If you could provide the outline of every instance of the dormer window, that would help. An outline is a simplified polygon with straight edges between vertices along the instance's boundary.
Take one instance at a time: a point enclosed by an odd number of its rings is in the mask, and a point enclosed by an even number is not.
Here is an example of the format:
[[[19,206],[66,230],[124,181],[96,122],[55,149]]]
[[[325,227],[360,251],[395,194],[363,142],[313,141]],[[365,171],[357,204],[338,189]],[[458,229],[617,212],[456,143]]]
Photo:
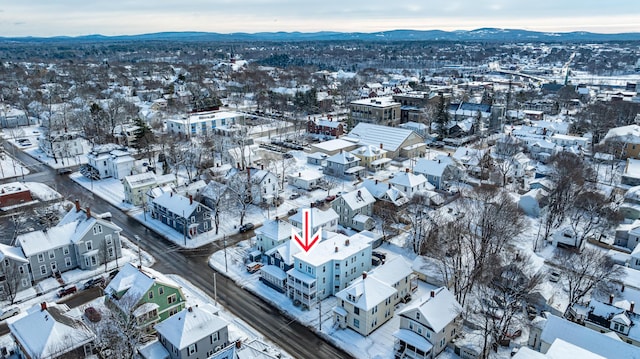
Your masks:
[[[420,320],[420,314],[418,311],[416,314],[416,319],[419,320]]]

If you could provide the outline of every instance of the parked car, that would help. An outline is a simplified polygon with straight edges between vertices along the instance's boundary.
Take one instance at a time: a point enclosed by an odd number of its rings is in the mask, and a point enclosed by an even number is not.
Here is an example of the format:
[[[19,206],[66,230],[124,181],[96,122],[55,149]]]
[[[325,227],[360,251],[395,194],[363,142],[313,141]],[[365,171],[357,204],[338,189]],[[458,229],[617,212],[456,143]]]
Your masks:
[[[293,208],[288,211],[288,215],[291,216],[297,213],[298,211],[298,209],[294,208]]]
[[[560,274],[556,271],[551,271],[549,274],[549,281],[554,282],[558,282],[560,278]]]
[[[56,170],[57,174],[61,175],[71,173],[73,172],[71,168],[65,167],[64,168],[60,168]]]
[[[77,292],[77,288],[75,285],[66,288],[60,289],[57,294],[59,298],[61,298],[65,296],[73,294]]]
[[[119,271],[120,270],[116,269],[110,272],[108,277],[109,279],[113,279],[119,272]]]
[[[262,263],[256,262],[251,262],[246,265],[246,268],[249,273],[254,273],[258,271],[262,267]]]
[[[99,311],[96,308],[92,307],[87,307],[84,312],[85,315],[89,321],[94,322],[99,322],[101,319],[101,315]]]
[[[326,202],[330,202],[336,199],[336,195],[329,195],[331,196],[327,196],[325,199]]]
[[[98,278],[93,278],[84,283],[84,288],[85,290],[88,289],[98,286],[102,287],[103,286],[105,281],[103,277],[96,277]]]
[[[0,312],[0,321],[5,320],[16,315],[20,313],[20,308],[16,306],[13,306],[2,309]]]
[[[251,230],[255,227],[253,223],[249,222],[247,223],[246,223],[241,226],[240,225],[239,232],[242,233],[247,232]]]
[[[298,193],[294,193],[290,195],[289,199],[291,199],[291,200],[299,198],[301,195]]]

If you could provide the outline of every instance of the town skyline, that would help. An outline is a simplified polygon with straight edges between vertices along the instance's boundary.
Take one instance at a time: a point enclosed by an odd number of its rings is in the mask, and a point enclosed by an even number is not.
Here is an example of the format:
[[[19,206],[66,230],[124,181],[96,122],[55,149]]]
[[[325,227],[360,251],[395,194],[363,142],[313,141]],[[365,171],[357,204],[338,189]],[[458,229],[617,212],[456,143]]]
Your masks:
[[[79,3],[74,0],[66,0],[54,4],[26,1],[3,5],[0,9],[0,36],[7,37],[33,36],[37,37],[76,36],[99,34],[107,36],[144,34],[148,33],[194,31],[226,33],[245,32],[310,32],[327,31],[350,32],[374,32],[398,29],[427,30],[470,30],[487,27],[548,32],[586,31],[600,33],[640,32],[640,26],[637,21],[640,11],[640,5],[630,0],[619,1],[603,7],[601,3],[592,0],[555,2],[546,0],[533,3],[522,1],[453,1],[442,5],[433,3],[392,5],[378,0],[370,1],[302,3],[285,0],[274,2],[255,0],[230,2],[226,1],[205,2],[194,0],[180,2],[164,1],[152,6],[118,0],[107,3]]]

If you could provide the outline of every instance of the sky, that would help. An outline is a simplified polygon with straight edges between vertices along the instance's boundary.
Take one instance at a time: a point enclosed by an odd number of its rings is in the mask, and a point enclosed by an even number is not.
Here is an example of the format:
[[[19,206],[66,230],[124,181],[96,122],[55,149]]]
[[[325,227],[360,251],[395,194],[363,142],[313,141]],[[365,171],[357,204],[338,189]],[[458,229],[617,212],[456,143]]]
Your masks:
[[[371,32],[399,29],[432,30],[470,30],[484,27],[511,28],[549,32],[587,31],[603,33],[640,32],[640,0],[446,0],[442,1],[426,0],[320,0],[146,0],[5,0],[0,3],[0,36],[75,36],[92,34],[113,35],[128,35],[170,31],[198,31],[228,33],[238,32],[289,31],[313,32],[318,31]]]

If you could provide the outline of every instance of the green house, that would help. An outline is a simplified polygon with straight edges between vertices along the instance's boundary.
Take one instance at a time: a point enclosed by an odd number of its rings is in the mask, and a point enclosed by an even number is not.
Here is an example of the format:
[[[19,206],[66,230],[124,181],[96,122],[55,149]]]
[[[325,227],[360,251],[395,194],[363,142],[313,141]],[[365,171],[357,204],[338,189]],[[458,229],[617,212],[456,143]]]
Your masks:
[[[108,306],[135,320],[138,327],[152,333],[154,325],[181,311],[185,308],[185,297],[180,287],[171,280],[156,272],[152,272],[144,268],[138,268],[128,262],[109,283],[105,289],[105,300]]]

